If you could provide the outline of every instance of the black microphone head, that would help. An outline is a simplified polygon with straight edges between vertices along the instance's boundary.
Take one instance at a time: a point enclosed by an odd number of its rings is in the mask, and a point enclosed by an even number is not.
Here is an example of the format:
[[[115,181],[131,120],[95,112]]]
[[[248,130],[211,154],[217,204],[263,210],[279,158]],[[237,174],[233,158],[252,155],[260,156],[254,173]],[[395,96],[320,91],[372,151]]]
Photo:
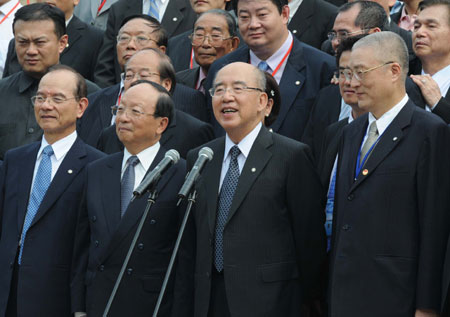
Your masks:
[[[213,157],[214,153],[209,147],[202,147],[204,148],[200,149],[198,156],[205,155],[209,162]]]
[[[172,150],[168,150],[165,154],[166,155],[164,156],[169,158],[174,162],[172,163],[177,164],[180,159],[180,155],[179,152],[174,149],[170,149]]]

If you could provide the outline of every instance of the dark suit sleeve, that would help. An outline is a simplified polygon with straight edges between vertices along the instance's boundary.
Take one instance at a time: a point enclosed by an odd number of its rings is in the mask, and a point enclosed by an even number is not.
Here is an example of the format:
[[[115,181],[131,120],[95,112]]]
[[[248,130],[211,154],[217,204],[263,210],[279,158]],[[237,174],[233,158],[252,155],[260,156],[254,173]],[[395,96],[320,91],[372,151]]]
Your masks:
[[[115,84],[115,52],[115,42],[116,44],[115,36],[117,35],[115,31],[115,26],[121,21],[116,21],[116,6],[112,5],[108,16],[107,27],[103,39],[103,43],[98,54],[98,60],[94,74],[94,78],[96,83],[102,88],[110,86]]]
[[[300,267],[300,280],[304,288],[303,293],[306,302],[318,296],[318,288],[320,277],[320,270],[326,254],[326,243],[324,227],[325,214],[324,211],[324,198],[323,189],[317,174],[313,166],[308,146],[302,145],[293,155],[292,163],[289,167],[287,183],[287,200],[289,209],[292,215],[292,223],[294,235]]]
[[[15,53],[15,48],[14,50],[15,42],[14,38],[12,39],[11,39],[8,45],[7,57],[6,58],[3,73],[2,78],[5,78],[12,74],[14,72],[11,72],[10,68],[10,64],[14,57]]]
[[[433,110],[433,114],[434,113],[440,117],[448,124],[450,123],[450,100],[444,97],[442,97],[439,101],[438,103]]]
[[[418,186],[417,199],[419,213],[418,217],[420,234],[419,239],[420,243],[418,252],[419,256],[417,270],[416,303],[416,309],[432,309],[436,311],[440,310],[442,271],[449,232],[450,200],[448,193],[450,188],[450,167],[448,163],[450,159],[450,142],[448,125],[442,125],[432,130],[421,146],[420,157],[418,161],[417,172],[417,182]]]

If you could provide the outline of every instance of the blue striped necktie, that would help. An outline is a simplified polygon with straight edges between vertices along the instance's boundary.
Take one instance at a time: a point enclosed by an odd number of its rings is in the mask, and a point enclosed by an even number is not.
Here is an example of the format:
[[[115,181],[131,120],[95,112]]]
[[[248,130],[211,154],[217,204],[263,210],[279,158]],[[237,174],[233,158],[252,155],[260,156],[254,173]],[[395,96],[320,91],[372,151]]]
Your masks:
[[[148,15],[153,17],[157,20],[160,21],[159,14],[159,8],[157,3],[156,1],[158,0],[150,0],[150,8],[148,12]]]
[[[269,65],[266,63],[268,62],[262,61],[258,64],[258,68],[263,71],[266,72],[269,70]]]
[[[42,158],[37,171],[29,200],[27,211],[23,227],[20,244],[20,248],[18,262],[20,266],[21,262],[24,244],[27,232],[35,216],[44,197],[51,182],[52,166],[51,161],[51,157],[54,153],[51,145],[47,145],[42,152]]]

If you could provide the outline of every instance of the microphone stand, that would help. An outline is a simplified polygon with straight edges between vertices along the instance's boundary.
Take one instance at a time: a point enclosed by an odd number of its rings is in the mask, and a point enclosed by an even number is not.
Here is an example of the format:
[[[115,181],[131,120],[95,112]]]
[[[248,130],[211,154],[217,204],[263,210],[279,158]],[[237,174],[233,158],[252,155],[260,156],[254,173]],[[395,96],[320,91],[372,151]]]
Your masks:
[[[189,194],[188,199],[188,204],[186,210],[178,235],[171,257],[164,279],[162,286],[152,317],[157,317],[159,310],[167,285],[177,254],[186,225],[191,209],[195,201],[197,194],[195,189]],[[178,205],[181,202],[180,198]]]
[[[152,206],[155,202],[157,195],[156,189],[151,190],[148,198],[146,207],[142,216],[139,224],[132,241],[128,251],[125,259],[123,263],[119,274],[116,280],[115,284],[108,301],[103,314],[103,317],[107,317],[108,314],[117,291],[124,274],[127,266],[132,254],[145,222],[149,212]],[[135,197],[133,197],[131,201],[133,201]]]

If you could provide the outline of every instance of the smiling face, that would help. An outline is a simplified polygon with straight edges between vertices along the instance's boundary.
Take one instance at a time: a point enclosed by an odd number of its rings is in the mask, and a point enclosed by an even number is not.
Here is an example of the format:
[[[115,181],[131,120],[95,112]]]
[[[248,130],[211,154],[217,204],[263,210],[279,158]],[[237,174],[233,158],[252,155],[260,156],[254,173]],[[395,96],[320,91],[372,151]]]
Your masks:
[[[75,95],[76,89],[76,76],[71,72],[64,70],[57,70],[49,73],[42,77],[36,95],[48,99],[40,105],[34,105],[36,121],[43,130],[47,141],[49,142],[59,140],[75,131],[76,127],[76,120],[82,116],[88,104],[87,98],[82,98],[78,101]],[[52,99],[62,101],[58,104],[49,100]]]
[[[230,34],[228,30],[228,25],[224,16],[215,14],[203,14],[196,22],[194,28],[194,33],[208,36],[206,37],[201,45],[197,46],[193,46],[195,59],[198,64],[205,70],[209,69],[210,65],[217,59],[227,54],[237,47],[239,41],[237,37],[233,38],[230,38]],[[218,36],[223,38],[222,44],[217,47],[211,45],[211,36]]]
[[[233,63],[224,67],[218,72],[214,82],[214,89],[221,88],[226,89],[226,93],[221,96],[216,96],[212,97],[213,110],[216,119],[227,133],[233,142],[237,143],[253,130],[259,122],[261,122],[264,116],[268,98],[266,94],[253,89],[243,90],[238,94],[231,92],[229,88],[242,87],[250,87],[263,89],[258,80],[256,68],[250,64],[244,63]]]
[[[19,20],[14,24],[15,43],[15,47],[18,60],[24,71],[34,78],[41,78],[46,72],[49,67],[59,63],[59,56],[66,46],[67,42],[67,35],[58,38],[55,32],[55,26],[53,20],[27,21]]]
[[[286,4],[282,9],[281,15],[277,7],[271,0],[240,0],[238,3],[238,19],[239,29],[243,39],[249,47],[259,58],[264,60],[271,56],[279,49],[286,39],[288,35],[287,25],[289,18],[289,8]]]
[[[190,2],[191,6],[196,14],[200,14],[209,10],[214,9],[220,9],[225,10],[226,4],[226,3],[230,1],[231,0],[190,0]]]
[[[449,42],[450,26],[449,17],[450,13],[447,6],[443,5],[435,5],[426,8],[420,11],[414,24],[413,37],[413,48],[416,55],[422,60],[448,65],[450,62],[450,40]]]

